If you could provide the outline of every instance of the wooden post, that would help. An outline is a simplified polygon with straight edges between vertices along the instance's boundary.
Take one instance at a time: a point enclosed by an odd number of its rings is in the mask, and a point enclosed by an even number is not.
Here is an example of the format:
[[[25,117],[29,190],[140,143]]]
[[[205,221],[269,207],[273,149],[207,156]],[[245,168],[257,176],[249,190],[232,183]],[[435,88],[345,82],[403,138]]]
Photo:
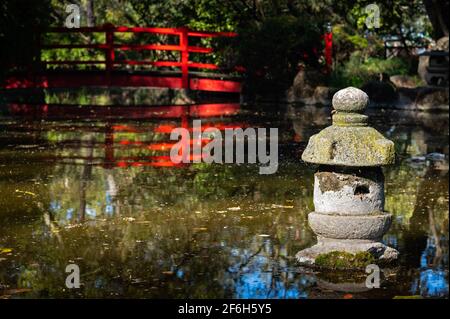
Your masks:
[[[188,64],[189,60],[188,43],[188,30],[186,27],[182,27],[182,29],[180,35],[181,58],[181,62],[182,64],[181,68],[182,76],[182,88],[187,89],[189,89],[189,71]]]
[[[106,70],[106,77],[108,85],[111,85],[111,74],[114,67],[114,57],[115,59],[114,50],[114,26],[110,24],[106,24],[108,25],[105,25],[106,29],[106,43],[107,47],[105,51],[106,58],[105,56],[106,64],[105,68]]]
[[[333,61],[332,60],[332,32],[330,31],[326,33],[324,37],[325,41],[325,59],[327,67],[327,71],[331,73]]]

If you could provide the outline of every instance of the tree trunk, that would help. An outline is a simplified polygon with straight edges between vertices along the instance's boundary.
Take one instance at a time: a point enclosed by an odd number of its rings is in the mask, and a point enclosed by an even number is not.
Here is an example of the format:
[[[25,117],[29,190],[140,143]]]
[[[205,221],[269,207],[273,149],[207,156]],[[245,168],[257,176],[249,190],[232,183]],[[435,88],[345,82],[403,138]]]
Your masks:
[[[424,4],[431,23],[433,28],[433,38],[438,39],[444,36],[449,36],[449,24],[448,20],[449,16],[449,6],[450,0],[437,1],[439,0],[424,0]]]
[[[94,7],[94,0],[88,0],[87,3],[86,9],[87,17],[87,25],[88,27],[92,27],[95,26],[95,22]]]

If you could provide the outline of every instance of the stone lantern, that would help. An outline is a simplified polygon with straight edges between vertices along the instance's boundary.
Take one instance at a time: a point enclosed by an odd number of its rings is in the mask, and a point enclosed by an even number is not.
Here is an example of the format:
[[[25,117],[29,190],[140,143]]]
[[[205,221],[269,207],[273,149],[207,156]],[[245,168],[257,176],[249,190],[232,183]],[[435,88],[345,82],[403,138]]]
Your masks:
[[[332,125],[311,137],[302,157],[305,162],[319,165],[314,177],[314,203],[315,211],[308,214],[308,223],[318,238],[318,244],[297,253],[297,260],[302,264],[317,264],[318,257],[333,253],[341,252],[354,255],[361,252],[371,257],[373,261],[388,262],[398,259],[398,251],[382,243],[381,239],[390,227],[392,215],[384,211],[384,177],[381,166],[393,164],[395,160],[394,143],[386,138],[376,130],[368,125],[368,116],[363,114],[369,102],[367,94],[359,89],[351,87],[338,91],[333,97],[332,104],[334,109],[332,117]]]

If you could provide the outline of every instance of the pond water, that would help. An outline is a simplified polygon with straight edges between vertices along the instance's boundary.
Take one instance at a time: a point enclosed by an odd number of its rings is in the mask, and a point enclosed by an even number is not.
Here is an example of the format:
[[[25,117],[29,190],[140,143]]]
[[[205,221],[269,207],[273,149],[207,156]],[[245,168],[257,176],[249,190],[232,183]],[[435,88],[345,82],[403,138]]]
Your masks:
[[[177,298],[391,298],[399,296],[448,297],[448,113],[430,113],[370,110],[372,125],[397,144],[398,164],[384,170],[386,177],[386,209],[394,215],[393,225],[382,240],[401,252],[399,265],[383,270],[381,289],[365,289],[365,274],[331,272],[299,267],[294,258],[296,252],[315,243],[315,237],[307,224],[307,214],[313,210],[312,196],[314,167],[301,162],[300,156],[310,136],[330,124],[330,109],[310,106],[217,104],[183,107],[87,107],[30,106],[14,104],[0,107],[0,298],[92,297]],[[172,167],[167,159],[170,128],[190,124],[197,118],[209,125],[219,127],[275,127],[279,129],[280,155],[278,172],[272,175],[258,175],[258,164],[188,164]],[[72,262],[81,267],[81,289],[67,289],[65,267]]]

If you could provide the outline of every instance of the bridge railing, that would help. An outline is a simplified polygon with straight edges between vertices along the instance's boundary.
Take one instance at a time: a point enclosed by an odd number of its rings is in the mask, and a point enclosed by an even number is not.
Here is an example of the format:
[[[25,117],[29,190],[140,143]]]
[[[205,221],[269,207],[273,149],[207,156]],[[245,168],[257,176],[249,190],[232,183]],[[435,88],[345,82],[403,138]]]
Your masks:
[[[189,69],[199,69],[218,70],[220,66],[210,63],[200,63],[189,60],[189,53],[209,54],[214,52],[214,48],[195,46],[190,45],[189,41],[189,37],[206,38],[229,37],[236,37],[238,34],[231,32],[207,32],[193,31],[185,27],[175,28],[139,27],[130,27],[107,25],[97,27],[65,28],[51,28],[45,31],[45,33],[105,33],[105,43],[97,44],[49,44],[41,45],[39,49],[99,49],[104,51],[105,60],[56,60],[40,61],[46,65],[105,65],[106,77],[110,78],[111,72],[115,70],[117,65],[149,65],[157,67],[176,67],[181,69],[182,88],[189,88]],[[178,37],[178,44],[129,44],[117,43],[115,35],[118,33],[145,33],[161,35],[172,35]],[[121,60],[116,59],[116,51],[173,51],[180,52],[180,59],[175,61],[171,60]]]

